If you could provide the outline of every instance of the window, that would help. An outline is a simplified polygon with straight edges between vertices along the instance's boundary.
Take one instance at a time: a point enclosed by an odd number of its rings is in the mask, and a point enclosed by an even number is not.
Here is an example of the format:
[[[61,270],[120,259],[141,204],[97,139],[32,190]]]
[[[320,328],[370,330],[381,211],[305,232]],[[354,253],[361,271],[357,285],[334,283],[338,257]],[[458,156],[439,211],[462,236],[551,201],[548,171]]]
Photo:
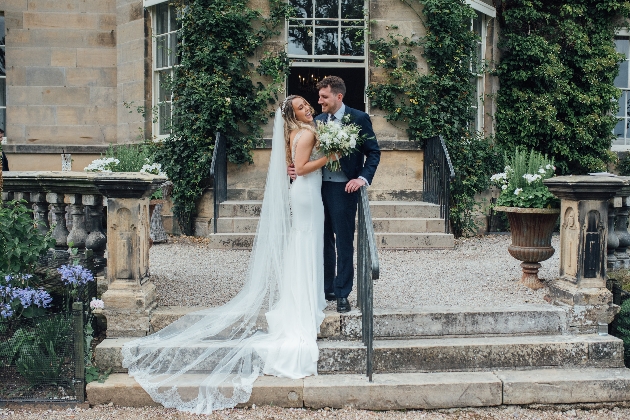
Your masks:
[[[5,16],[0,14],[0,128],[6,132],[6,76],[5,53]],[[3,135],[6,136],[6,133]]]
[[[153,23],[153,104],[157,109],[157,120],[154,125],[153,132],[157,138],[168,136],[170,132],[172,117],[172,92],[165,87],[165,82],[173,76],[173,68],[179,63],[177,47],[180,23],[177,17],[177,9],[167,2],[156,4],[152,11]]]
[[[617,36],[615,40],[616,51],[623,54],[626,58],[621,63],[619,67],[619,73],[614,82],[615,86],[621,89],[621,95],[619,98],[619,109],[617,116],[619,120],[613,131],[615,138],[612,144],[612,150],[628,150],[630,147],[630,88],[629,69],[630,51],[630,36]]]
[[[474,94],[471,105],[474,111],[473,120],[470,127],[475,131],[484,131],[484,103],[483,98],[485,79],[484,67],[486,35],[485,30],[485,15],[476,10],[476,16],[471,21],[471,31],[475,33],[478,37],[475,48],[473,60],[471,62],[471,73],[475,74],[471,81],[473,93]]]
[[[366,107],[365,89],[367,77],[366,18],[365,0],[289,0],[289,4],[295,8],[297,14],[289,19],[287,30],[287,51],[291,64],[291,71],[287,81],[289,94],[299,94],[312,104],[317,104],[318,93],[315,86],[318,81],[329,75],[337,75],[345,80],[347,88],[347,94],[344,101],[348,106],[362,110]]]

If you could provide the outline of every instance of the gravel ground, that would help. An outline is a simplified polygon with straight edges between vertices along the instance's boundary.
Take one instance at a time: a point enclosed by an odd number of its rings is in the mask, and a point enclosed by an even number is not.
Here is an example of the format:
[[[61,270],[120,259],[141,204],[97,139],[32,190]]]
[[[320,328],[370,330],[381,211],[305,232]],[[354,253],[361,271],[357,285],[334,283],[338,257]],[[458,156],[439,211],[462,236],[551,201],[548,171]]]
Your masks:
[[[492,306],[499,302],[503,305],[511,305],[533,303],[545,303],[546,288],[533,291],[518,284],[521,274],[520,262],[511,257],[506,250],[511,240],[509,235],[491,235],[457,240],[453,250],[379,251],[380,277],[375,283],[375,306],[381,308],[392,308],[441,305],[452,306]],[[241,288],[246,275],[250,251],[212,250],[202,238],[181,238],[171,238],[170,244],[154,245],[150,252],[150,269],[158,291],[158,303],[162,306],[218,306],[230,300]],[[539,275],[543,280],[557,277],[559,262],[559,251],[552,258],[543,262]],[[552,245],[558,250],[559,236],[553,236]],[[354,291],[350,297],[351,304],[356,305],[356,295]]]
[[[238,409],[218,411],[208,416],[187,414],[169,409],[151,407],[139,408],[124,408],[108,406],[99,406],[88,409],[69,409],[57,411],[25,408],[13,409],[0,409],[0,419],[9,418],[17,420],[65,419],[70,418],[90,420],[103,419],[182,419],[214,419],[218,420],[229,419],[257,419],[264,420],[309,419],[368,420],[376,419],[399,420],[437,420],[466,419],[474,420],[493,419],[545,420],[566,419],[613,420],[630,419],[630,408],[600,404],[599,405],[583,406],[579,408],[568,406],[534,409],[515,406],[503,406],[494,408],[474,409],[457,409],[430,411],[403,411],[373,412],[349,409],[337,410],[327,410],[285,409],[266,406],[253,409]]]

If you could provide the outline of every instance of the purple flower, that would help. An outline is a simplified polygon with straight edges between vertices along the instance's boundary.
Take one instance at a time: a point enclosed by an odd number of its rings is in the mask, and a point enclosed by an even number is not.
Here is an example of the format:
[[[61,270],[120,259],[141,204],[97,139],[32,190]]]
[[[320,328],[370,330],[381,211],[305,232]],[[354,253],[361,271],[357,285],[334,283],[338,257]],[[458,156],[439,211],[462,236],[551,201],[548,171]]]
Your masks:
[[[81,285],[83,285],[91,281],[95,281],[93,275],[91,271],[79,265],[74,265],[70,266],[66,265],[62,265],[57,271],[61,274],[61,279],[65,285],[70,285],[75,287]]]
[[[5,318],[9,318],[13,315],[13,311],[11,307],[8,303],[0,303],[0,317]]]
[[[48,292],[42,289],[33,289],[28,287],[24,289],[18,288],[13,288],[13,298],[19,299],[21,303],[23,308],[27,308],[32,305],[45,308],[49,307],[52,300]]]

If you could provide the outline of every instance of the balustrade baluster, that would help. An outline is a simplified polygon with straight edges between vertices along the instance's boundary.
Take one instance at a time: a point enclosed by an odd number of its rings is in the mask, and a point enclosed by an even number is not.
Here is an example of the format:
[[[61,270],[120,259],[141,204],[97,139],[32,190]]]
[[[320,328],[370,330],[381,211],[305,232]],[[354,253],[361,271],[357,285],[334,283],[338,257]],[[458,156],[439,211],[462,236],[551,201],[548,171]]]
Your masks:
[[[67,250],[67,240],[69,232],[66,226],[66,205],[64,201],[64,195],[56,193],[48,193],[46,196],[46,201],[50,203],[51,207],[50,211],[52,215],[52,219],[51,221],[54,226],[52,236],[56,242],[56,247],[60,250]]]
[[[49,207],[47,202],[45,193],[31,193],[30,199],[33,204],[33,215],[37,229],[42,234],[47,234],[49,230],[49,224],[48,220],[49,214]]]
[[[608,224],[607,247],[607,269],[612,270],[619,268],[619,262],[615,254],[615,251],[619,245],[619,239],[615,233],[615,220],[617,209],[611,206],[610,205],[608,215]]]
[[[85,242],[85,246],[87,250],[91,250],[93,254],[93,262],[95,270],[99,273],[106,265],[106,260],[104,256],[107,242],[107,237],[103,230],[103,197],[99,195],[83,195],[82,200],[85,207],[85,212],[87,217],[86,221],[86,225],[89,232]]]

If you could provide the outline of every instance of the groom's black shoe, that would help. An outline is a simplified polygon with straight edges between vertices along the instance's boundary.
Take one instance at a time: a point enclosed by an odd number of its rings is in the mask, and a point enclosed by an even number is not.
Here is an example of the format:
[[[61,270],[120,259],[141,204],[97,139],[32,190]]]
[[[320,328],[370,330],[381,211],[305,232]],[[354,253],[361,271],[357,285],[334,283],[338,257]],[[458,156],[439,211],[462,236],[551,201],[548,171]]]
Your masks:
[[[341,313],[345,313],[350,311],[351,310],[351,306],[347,298],[337,298],[337,312]]]
[[[335,296],[334,292],[325,292],[325,299],[328,301],[332,301],[336,300],[336,296]]]

